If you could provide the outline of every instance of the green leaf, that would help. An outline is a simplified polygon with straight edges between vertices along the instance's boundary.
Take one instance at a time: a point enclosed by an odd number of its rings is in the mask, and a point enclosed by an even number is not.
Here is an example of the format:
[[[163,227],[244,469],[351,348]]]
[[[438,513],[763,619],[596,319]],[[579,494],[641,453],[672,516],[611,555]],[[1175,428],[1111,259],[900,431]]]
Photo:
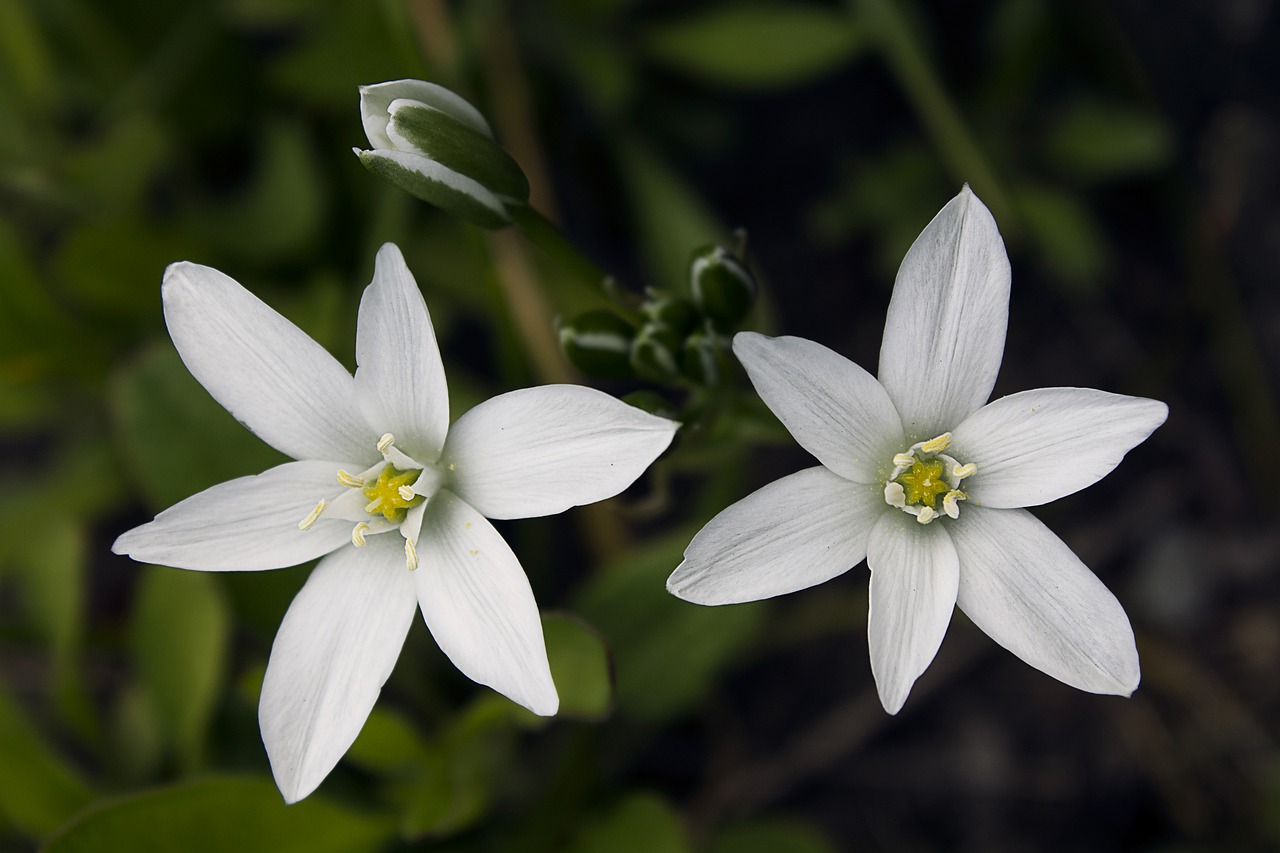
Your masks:
[[[32,836],[46,835],[90,801],[92,793],[78,774],[52,750],[15,701],[4,692],[0,691],[0,778],[0,814],[21,831]]]
[[[1096,222],[1088,208],[1074,196],[1050,188],[1025,186],[1016,189],[1013,198],[1014,205],[1046,271],[1059,280],[1080,290],[1097,291],[1109,262],[1108,247]]]
[[[13,564],[22,587],[27,611],[36,629],[49,646],[52,654],[55,681],[62,681],[71,675],[74,651],[79,642],[83,626],[86,537],[82,523],[67,516],[46,516],[39,527],[28,529],[15,546]]]
[[[230,612],[215,576],[160,567],[143,568],[132,621],[132,646],[141,681],[148,697],[154,704],[170,739],[187,769],[199,763],[205,732],[224,681],[231,624]]]
[[[236,850],[284,853],[367,853],[390,838],[391,828],[384,820],[338,805],[314,795],[297,804],[286,807],[274,785],[267,780],[245,777],[207,779],[128,796],[94,806],[61,829],[48,843],[44,853],[163,853],[180,850],[184,853],[222,853]]]
[[[799,822],[776,821],[757,821],[728,829],[716,837],[707,853],[836,853],[834,846],[812,827]]]
[[[1051,130],[1047,143],[1047,154],[1056,166],[1078,178],[1090,181],[1102,181],[1155,171],[1169,164],[1174,154],[1174,139],[1170,129],[1162,117],[1132,106],[1083,101],[1064,108]]]
[[[682,530],[629,556],[625,561],[598,574],[580,597],[576,610],[601,629],[613,653],[617,676],[617,704],[620,711],[643,719],[664,720],[684,712],[704,696],[718,676],[755,637],[765,612],[763,604],[746,604],[727,607],[704,607],[684,602],[665,592],[665,580],[681,560],[682,552],[696,530]]]
[[[665,801],[653,794],[637,793],[629,796],[604,815],[589,822],[580,834],[571,848],[571,853],[689,853],[692,849],[679,817]]]
[[[124,328],[159,327],[161,318],[160,283],[166,266],[181,256],[185,247],[184,241],[171,231],[163,231],[150,223],[133,219],[114,219],[90,222],[74,230],[61,246],[55,264],[58,276],[74,301],[86,309],[111,319],[115,325]]]
[[[374,771],[389,772],[412,771],[435,757],[433,749],[404,717],[394,712],[375,707],[367,719],[357,738],[343,758],[348,761]]]
[[[161,509],[206,488],[231,478],[257,473],[289,460],[263,443],[217,404],[188,372],[171,345],[153,347],[117,373],[111,387],[111,404],[123,455],[153,509]]]
[[[586,623],[567,615],[550,614],[543,617],[543,628],[552,675],[560,698],[559,716],[592,720],[601,720],[607,716],[612,704],[613,686],[607,650],[599,633]]]
[[[830,72],[860,53],[866,38],[850,13],[808,4],[751,4],[715,8],[655,27],[643,37],[643,45],[650,58],[709,83],[750,90],[783,88],[803,83]]]

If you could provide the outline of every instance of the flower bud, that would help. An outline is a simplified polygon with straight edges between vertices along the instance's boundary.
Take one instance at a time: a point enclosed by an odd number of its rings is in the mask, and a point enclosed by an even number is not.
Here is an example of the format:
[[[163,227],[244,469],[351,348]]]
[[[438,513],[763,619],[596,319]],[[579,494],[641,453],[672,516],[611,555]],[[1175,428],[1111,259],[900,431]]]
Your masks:
[[[527,180],[514,160],[493,141],[493,134],[483,116],[468,102],[442,86],[418,80],[400,80],[360,88],[362,122],[372,150],[353,149],[364,166],[413,195],[477,225],[494,229],[510,223],[508,205],[526,203],[529,191]]]
[[[627,321],[607,310],[596,310],[581,315],[569,323],[560,326],[558,333],[561,346],[570,362],[588,376],[609,379],[621,379],[633,376],[630,356],[635,330]]]
[[[664,324],[649,322],[642,327],[632,343],[630,355],[631,365],[638,375],[655,381],[668,381],[677,375],[679,370],[679,355],[681,348],[681,337],[673,330]]]
[[[694,303],[707,319],[721,332],[730,332],[739,324],[749,311],[756,297],[757,289],[753,277],[733,254],[719,246],[707,246],[695,252],[690,267],[690,288]]]
[[[710,386],[717,383],[721,374],[721,363],[722,356],[715,331],[709,330],[698,330],[686,338],[682,345],[680,366],[683,374],[690,379],[703,386]]]
[[[641,313],[653,323],[664,325],[680,336],[688,335],[698,325],[700,318],[698,310],[686,299],[662,295],[650,290],[649,297],[641,307]]]

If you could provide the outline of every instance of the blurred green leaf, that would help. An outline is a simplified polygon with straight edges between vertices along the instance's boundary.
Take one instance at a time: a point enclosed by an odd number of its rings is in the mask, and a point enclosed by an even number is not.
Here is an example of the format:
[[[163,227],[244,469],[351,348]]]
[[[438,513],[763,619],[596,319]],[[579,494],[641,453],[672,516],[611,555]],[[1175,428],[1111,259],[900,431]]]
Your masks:
[[[90,801],[92,792],[76,772],[53,751],[16,702],[4,692],[0,691],[0,776],[0,813],[18,829],[32,836],[46,835]]]
[[[680,714],[698,701],[718,681],[718,675],[755,637],[763,619],[765,604],[748,604],[725,607],[701,607],[677,599],[665,591],[665,579],[681,560],[683,551],[696,530],[681,530],[631,554],[625,561],[598,574],[580,596],[577,610],[603,631],[613,653],[617,676],[617,703],[620,711],[645,719],[662,720]]]
[[[71,516],[45,516],[38,527],[31,528],[17,541],[12,559],[23,591],[26,607],[37,630],[51,648],[55,681],[60,682],[71,676],[73,658],[83,627],[86,537],[83,525]]]
[[[727,243],[726,232],[704,202],[690,191],[688,184],[645,148],[637,144],[622,146],[620,153],[630,185],[633,213],[656,284],[680,294],[688,293],[688,269],[693,251],[704,244]]]
[[[667,803],[656,795],[645,793],[637,793],[629,796],[604,815],[588,822],[570,849],[571,853],[689,853],[692,849],[679,817]]]
[[[100,204],[125,211],[143,208],[151,183],[167,164],[170,152],[170,141],[163,126],[152,116],[133,114],[108,128],[104,135],[69,153],[62,165],[69,180],[81,191]],[[146,280],[153,283],[158,280],[159,270],[153,270]],[[164,263],[178,259],[170,256]]]
[[[124,686],[115,698],[110,725],[112,768],[117,777],[125,782],[140,783],[154,778],[161,768],[165,757],[167,733],[158,708],[149,691],[142,684],[132,683]]]
[[[134,219],[98,219],[74,229],[60,247],[55,262],[55,270],[68,295],[79,307],[111,319],[117,325],[137,330],[160,326],[161,315],[159,285],[166,266],[181,256],[183,241],[174,232],[157,228],[154,224]]]
[[[29,104],[46,106],[55,83],[54,66],[48,46],[35,18],[28,13],[27,4],[13,0],[0,4],[0,68],[4,69],[2,76],[12,81],[17,91]]]
[[[152,508],[158,510],[229,478],[259,473],[288,459],[263,443],[217,404],[188,372],[170,344],[154,347],[117,372],[111,387],[111,402],[119,442],[125,459]]]
[[[346,760],[371,770],[385,772],[392,772],[418,769],[429,760],[438,759],[432,748],[404,717],[394,712],[375,707],[371,712],[357,738],[345,755]]]
[[[1173,133],[1163,118],[1139,107],[1088,101],[1081,101],[1064,107],[1050,131],[1046,145],[1047,155],[1055,166],[1080,179],[1091,181],[1101,181],[1154,171],[1168,165],[1174,154]]]
[[[612,702],[613,686],[607,650],[599,633],[582,621],[566,615],[551,614],[543,617],[543,628],[552,675],[560,698],[559,716],[592,720],[600,720],[607,716]]]
[[[707,853],[836,853],[836,848],[815,829],[804,824],[787,821],[757,821],[728,829],[716,837]]]
[[[127,796],[97,805],[68,823],[48,842],[44,853],[168,853],[175,850],[185,853],[222,853],[229,850],[295,853],[367,853],[388,839],[392,829],[385,820],[340,806],[315,795],[288,807],[271,781],[245,777],[208,779]]]
[[[1046,271],[1060,281],[1082,290],[1097,290],[1101,283],[1109,260],[1107,245],[1089,208],[1073,195],[1049,188],[1028,186],[1016,188],[1013,199],[1015,208],[1020,217]]]
[[[207,727],[224,681],[231,627],[231,614],[215,576],[160,567],[143,568],[131,624],[132,650],[146,694],[155,704],[163,724],[185,768],[198,765]]]
[[[803,83],[829,72],[860,53],[866,37],[849,12],[815,5],[788,3],[753,3],[712,8],[653,28],[643,37],[643,46],[651,58],[712,84],[751,90],[781,88]]]

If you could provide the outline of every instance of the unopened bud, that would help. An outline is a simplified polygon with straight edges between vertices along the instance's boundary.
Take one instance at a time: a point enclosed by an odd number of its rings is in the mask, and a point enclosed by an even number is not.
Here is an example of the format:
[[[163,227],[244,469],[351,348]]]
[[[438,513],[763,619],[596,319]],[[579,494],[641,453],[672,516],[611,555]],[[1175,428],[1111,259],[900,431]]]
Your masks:
[[[740,260],[727,250],[719,246],[707,246],[694,253],[690,269],[690,288],[694,303],[707,319],[711,321],[717,330],[727,333],[736,328],[751,308],[757,293],[755,281]]]
[[[722,357],[715,332],[708,330],[699,330],[688,336],[682,345],[681,360],[681,369],[684,375],[700,385],[709,386],[716,384],[721,376],[720,362]]]
[[[569,361],[582,372],[590,376],[609,379],[619,379],[632,377],[631,351],[635,330],[627,321],[607,310],[596,310],[584,314],[561,326],[558,331],[560,343]]]
[[[686,299],[659,294],[651,291],[648,298],[641,308],[641,312],[646,318],[654,323],[664,325],[680,336],[688,335],[698,325],[700,318],[698,310]]]
[[[365,167],[413,195],[477,225],[494,229],[510,223],[509,205],[526,203],[529,191],[527,180],[514,160],[496,144],[487,122],[471,104],[447,89],[423,80],[400,80],[360,88],[362,122],[372,150],[353,149]]]
[[[638,375],[653,380],[668,381],[679,373],[680,336],[673,330],[662,324],[649,322],[642,327],[632,343],[630,355],[631,365]]]

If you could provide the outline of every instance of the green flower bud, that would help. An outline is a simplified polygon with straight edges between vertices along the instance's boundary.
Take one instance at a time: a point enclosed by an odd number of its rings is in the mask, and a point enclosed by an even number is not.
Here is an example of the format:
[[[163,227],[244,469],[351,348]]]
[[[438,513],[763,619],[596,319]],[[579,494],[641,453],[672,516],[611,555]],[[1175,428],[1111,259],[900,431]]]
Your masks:
[[[630,355],[631,365],[638,375],[655,381],[668,381],[679,373],[679,355],[681,348],[681,337],[672,329],[662,324],[649,322],[642,327],[632,343]]]
[[[733,254],[719,246],[707,246],[695,252],[690,266],[690,286],[694,303],[707,319],[721,332],[730,332],[744,319],[756,299],[757,288],[753,277]]]
[[[494,142],[492,132],[480,113],[460,96],[437,85],[419,80],[400,80],[360,88],[363,125],[372,150],[353,149],[365,167],[413,195],[477,225],[494,229],[510,223],[509,205],[526,203],[529,191],[527,180],[514,160]]]
[[[641,307],[642,314],[650,321],[666,326],[681,336],[688,334],[698,325],[700,318],[698,310],[686,299],[657,294],[651,291],[649,297]]]
[[[681,370],[684,375],[695,382],[705,386],[711,386],[718,382],[722,371],[721,366],[722,354],[716,333],[710,330],[699,330],[687,337],[682,345],[681,356]]]
[[[560,343],[569,361],[582,372],[590,376],[608,379],[625,379],[634,375],[630,359],[635,330],[627,321],[607,310],[596,310],[584,314],[561,326],[558,331]]]

